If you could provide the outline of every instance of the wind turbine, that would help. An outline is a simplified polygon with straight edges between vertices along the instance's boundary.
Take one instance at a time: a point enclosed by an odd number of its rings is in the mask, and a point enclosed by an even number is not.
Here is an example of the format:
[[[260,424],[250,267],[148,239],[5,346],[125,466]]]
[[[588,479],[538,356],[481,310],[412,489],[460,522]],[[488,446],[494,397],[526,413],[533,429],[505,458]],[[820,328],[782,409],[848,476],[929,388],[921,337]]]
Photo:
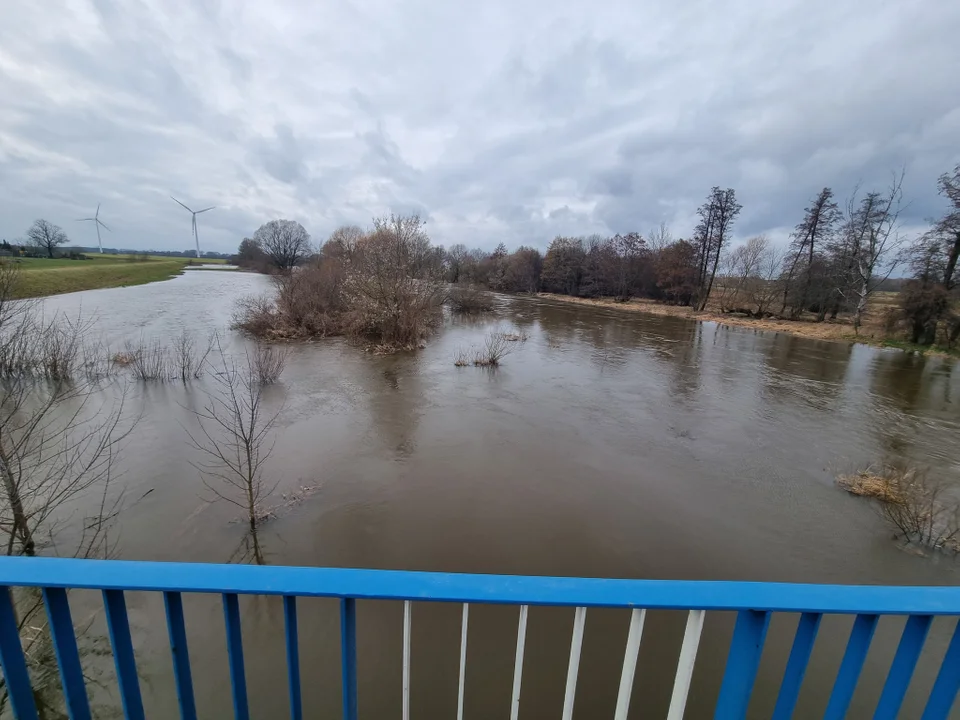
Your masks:
[[[78,219],[78,221],[93,221],[97,230],[99,253],[103,253],[102,243],[100,233],[100,226],[109,231],[110,230],[106,225],[99,220],[99,213],[100,205],[98,202],[97,210],[94,217],[91,217]]]
[[[199,247],[198,230],[196,215],[216,208],[212,206],[199,211],[194,211],[172,196],[170,196],[171,198],[189,212],[192,213],[192,231],[195,238],[196,248],[196,257],[201,258]]]

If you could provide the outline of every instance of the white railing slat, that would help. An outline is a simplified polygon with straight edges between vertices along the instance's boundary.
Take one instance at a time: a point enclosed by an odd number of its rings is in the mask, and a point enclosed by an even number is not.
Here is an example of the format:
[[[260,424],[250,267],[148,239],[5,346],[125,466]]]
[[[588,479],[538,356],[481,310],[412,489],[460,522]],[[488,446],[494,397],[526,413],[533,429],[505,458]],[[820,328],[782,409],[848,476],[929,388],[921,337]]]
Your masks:
[[[630,700],[645,617],[645,610],[636,608],[632,611],[622,671],[615,713],[615,720],[627,720]]]
[[[529,607],[528,605],[521,605],[520,610],[513,685],[511,707],[511,720],[518,720],[522,670],[525,642],[526,629]]]
[[[464,691],[465,687],[465,669],[467,645],[468,624],[469,610],[469,603],[464,603],[462,613],[461,634],[460,665],[459,678],[458,701],[457,720],[463,720]]]
[[[584,630],[586,611],[586,607],[577,607],[575,611],[574,622],[564,701],[562,716],[562,720],[572,720],[575,696]]]
[[[402,716],[403,720],[409,720],[410,716],[409,709],[410,681],[411,609],[411,601],[404,601],[403,636],[403,652],[402,709]]]
[[[705,614],[704,610],[690,610],[688,615],[684,637],[682,643],[674,685],[667,720],[682,720],[684,713],[704,621]]]

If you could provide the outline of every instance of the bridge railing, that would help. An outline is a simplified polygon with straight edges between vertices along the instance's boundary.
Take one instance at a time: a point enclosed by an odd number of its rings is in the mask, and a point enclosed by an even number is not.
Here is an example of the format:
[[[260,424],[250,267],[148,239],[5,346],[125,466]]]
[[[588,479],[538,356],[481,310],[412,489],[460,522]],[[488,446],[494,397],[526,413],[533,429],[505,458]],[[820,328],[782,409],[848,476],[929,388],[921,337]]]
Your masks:
[[[825,718],[843,718],[853,695],[880,615],[908,616],[873,717],[896,718],[934,616],[960,616],[960,587],[841,586],[739,582],[622,580],[455,574],[374,570],[0,557],[0,662],[15,717],[34,720],[37,714],[10,587],[36,587],[42,592],[68,712],[74,720],[91,716],[67,594],[68,589],[101,590],[124,714],[128,719],[145,717],[124,595],[125,591],[162,592],[181,717],[197,717],[182,600],[182,593],[221,594],[235,718],[249,717],[238,596],[242,594],[283,596],[290,711],[295,720],[302,717],[296,599],[300,597],[340,597],[343,717],[347,720],[357,719],[356,600],[395,600],[403,603],[402,718],[409,720],[411,607],[417,601],[462,603],[458,720],[462,720],[470,604],[506,604],[520,606],[510,710],[512,720],[519,718],[527,619],[530,605],[575,607],[562,718],[572,718],[586,614],[589,608],[627,608],[632,609],[614,719],[626,720],[647,610],[688,610],[667,719],[678,720],[683,717],[706,611],[735,611],[737,616],[714,717],[745,717],[772,613],[800,613],[800,617],[772,717],[783,720],[792,716],[823,614],[854,615],[855,619],[827,706]],[[960,684],[960,629],[955,630],[926,703],[923,720],[948,717]]]

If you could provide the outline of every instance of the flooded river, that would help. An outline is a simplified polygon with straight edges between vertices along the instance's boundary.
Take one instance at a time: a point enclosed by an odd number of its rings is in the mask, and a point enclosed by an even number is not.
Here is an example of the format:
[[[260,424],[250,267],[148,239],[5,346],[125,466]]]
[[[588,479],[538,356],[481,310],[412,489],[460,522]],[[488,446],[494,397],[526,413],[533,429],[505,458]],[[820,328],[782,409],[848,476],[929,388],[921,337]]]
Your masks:
[[[376,357],[338,339],[295,346],[281,382],[269,389],[268,404],[283,409],[266,475],[279,482],[277,499],[303,485],[320,489],[264,526],[262,540],[269,562],[279,564],[629,578],[770,580],[826,583],[953,584],[960,580],[960,564],[949,558],[922,558],[898,549],[870,504],[835,488],[835,475],[869,462],[910,459],[955,478],[960,460],[960,370],[954,363],[871,348],[532,299],[501,297],[496,316],[481,321],[451,319],[420,353]],[[129,507],[120,520],[119,555],[127,559],[226,562],[244,537],[232,507],[208,503],[182,426],[210,388],[208,381],[135,386],[131,403],[142,416],[123,457]],[[169,339],[187,327],[200,338],[217,329],[232,352],[245,342],[227,328],[236,298],[269,289],[265,277],[238,273],[192,272],[167,282],[49,298],[46,306],[96,317],[96,331],[114,348],[141,337]],[[416,603],[413,612],[411,704],[414,718],[456,717],[460,608]],[[481,607],[471,611],[465,716],[473,720],[508,716],[517,608]],[[400,717],[401,604],[360,602],[358,608],[359,716],[374,719]],[[530,615],[520,715],[525,720],[560,716],[574,610],[533,608]],[[248,682],[254,718],[282,717],[287,711],[281,604],[277,599],[241,598]],[[306,716],[340,717],[339,624],[336,601],[301,601],[301,646]],[[627,631],[627,612],[589,611],[575,708],[578,719],[612,717]],[[198,709],[202,717],[230,716],[229,678],[219,597],[185,599]],[[631,718],[665,716],[685,622],[682,613],[651,613],[644,633]],[[133,595],[129,601],[148,717],[176,717],[176,701],[161,600]],[[719,688],[733,618],[717,614],[707,618],[686,718],[708,717]],[[820,632],[796,717],[816,717],[823,712],[851,622],[827,620]],[[787,616],[772,623],[749,716],[769,718],[797,620]],[[869,717],[896,647],[903,619],[882,618],[849,717]],[[453,366],[456,349],[476,345],[497,325],[528,334],[495,372]],[[935,622],[902,715],[917,718],[952,629]]]

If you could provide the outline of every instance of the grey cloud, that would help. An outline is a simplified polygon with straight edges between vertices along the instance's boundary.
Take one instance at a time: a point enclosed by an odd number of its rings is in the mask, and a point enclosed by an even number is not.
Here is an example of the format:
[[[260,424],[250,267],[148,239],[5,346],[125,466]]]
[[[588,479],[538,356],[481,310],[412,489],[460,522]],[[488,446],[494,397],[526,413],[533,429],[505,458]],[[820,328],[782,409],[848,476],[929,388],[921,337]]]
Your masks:
[[[395,211],[421,213],[436,241],[493,247],[498,243],[546,245],[556,233],[645,231],[666,220],[677,236],[690,233],[698,206],[713,185],[734,186],[745,208],[735,231],[740,237],[790,228],[816,190],[829,184],[842,199],[856,184],[883,186],[891,171],[906,165],[907,225],[918,226],[941,211],[935,179],[960,160],[960,81],[954,29],[960,24],[960,5],[785,0],[779,3],[650,0],[642,6],[622,0],[570,0],[560,14],[545,0],[499,0],[455,8],[422,0],[366,6],[347,4],[314,8],[289,0],[228,7],[212,0],[180,6],[175,14],[163,0],[77,2],[54,14],[38,3],[15,0],[5,5],[0,44],[0,236],[16,237],[39,215],[65,226],[79,243],[85,228],[72,228],[72,217],[100,201],[117,228],[112,240],[130,247],[180,248],[189,246],[189,225],[166,195],[219,208],[205,217],[201,236],[208,249],[230,250],[263,221],[283,215],[301,221],[318,240],[343,223],[368,224],[372,216]]]
[[[292,184],[306,177],[306,167],[304,161],[304,151],[289,126],[281,124],[275,127],[275,137],[258,141],[254,154],[267,172],[281,182]]]

